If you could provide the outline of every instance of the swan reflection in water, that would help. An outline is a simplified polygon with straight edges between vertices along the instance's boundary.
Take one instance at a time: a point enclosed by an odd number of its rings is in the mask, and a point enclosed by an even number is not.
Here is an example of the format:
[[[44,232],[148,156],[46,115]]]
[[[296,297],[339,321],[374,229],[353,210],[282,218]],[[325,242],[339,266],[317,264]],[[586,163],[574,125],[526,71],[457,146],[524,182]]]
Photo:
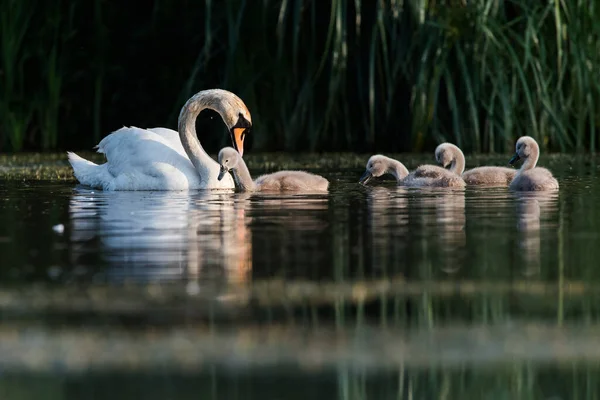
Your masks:
[[[105,269],[98,275],[98,279],[137,281],[226,277],[226,280],[247,281],[252,268],[252,241],[246,209],[249,201],[249,195],[235,194],[230,191],[158,192],[101,192],[77,187],[70,200],[69,210],[71,223],[72,261],[74,265],[85,265],[85,259],[99,253]]]
[[[96,254],[100,254],[102,269],[95,278],[113,281],[139,281],[193,279],[213,279],[239,283],[248,281],[254,275],[253,264],[259,263],[262,271],[270,274],[272,267],[304,271],[307,264],[318,267],[326,261],[322,244],[327,234],[328,196],[273,195],[242,193],[227,191],[162,192],[106,192],[77,188],[70,200],[72,265],[85,265]]]
[[[420,270],[419,266],[425,264],[429,265],[434,264],[439,265],[439,269],[447,273],[454,273],[460,268],[466,243],[465,224],[465,194],[463,189],[414,188],[380,186],[368,189],[367,199],[370,233],[373,248],[372,261],[374,266],[395,268],[399,264],[405,264],[406,268]],[[434,247],[430,249],[431,237],[435,238]],[[415,242],[421,242],[421,246],[415,245]],[[410,254],[416,250],[418,254]]]
[[[541,264],[541,245],[540,226],[541,220],[547,220],[557,211],[558,205],[558,192],[543,192],[517,192],[513,193],[517,203],[517,228],[520,233],[518,243],[518,252],[521,256],[523,260],[523,273],[527,276],[531,276],[539,273]]]

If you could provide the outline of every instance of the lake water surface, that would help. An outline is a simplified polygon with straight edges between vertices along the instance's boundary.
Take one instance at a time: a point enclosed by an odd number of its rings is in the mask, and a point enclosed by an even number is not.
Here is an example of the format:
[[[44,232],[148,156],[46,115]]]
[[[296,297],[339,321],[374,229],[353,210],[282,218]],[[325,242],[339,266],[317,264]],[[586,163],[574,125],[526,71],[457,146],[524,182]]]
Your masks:
[[[0,289],[0,398],[95,399],[279,398],[510,399],[590,399],[600,397],[600,262],[600,199],[599,158],[556,156],[540,160],[560,179],[559,194],[516,194],[504,188],[468,188],[464,190],[405,189],[388,180],[378,180],[366,187],[356,184],[363,168],[318,170],[332,182],[329,195],[251,195],[222,191],[168,192],[101,192],[69,183],[7,180],[0,187],[0,244],[2,285]],[[505,164],[504,156],[477,159],[477,164]],[[430,157],[405,162],[411,168]]]

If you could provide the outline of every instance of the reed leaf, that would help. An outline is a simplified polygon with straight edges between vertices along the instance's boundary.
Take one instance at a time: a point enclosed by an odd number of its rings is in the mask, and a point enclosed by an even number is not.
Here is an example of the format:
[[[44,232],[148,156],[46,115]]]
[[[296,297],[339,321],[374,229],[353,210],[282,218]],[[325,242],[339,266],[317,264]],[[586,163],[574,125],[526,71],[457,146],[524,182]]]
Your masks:
[[[133,16],[132,11],[110,8],[100,1],[82,3],[0,0],[0,133],[4,150],[72,148],[76,146],[92,148],[102,136],[123,125],[175,127],[179,108],[192,93],[205,88],[220,87],[234,91],[245,100],[253,115],[255,150],[430,151],[442,140],[454,141],[467,151],[510,151],[518,135],[528,134],[537,138],[548,151],[596,150],[599,118],[596,108],[600,101],[600,26],[596,23],[599,11],[593,2],[554,0],[535,2],[524,0],[441,1],[413,0],[334,0],[327,2],[300,0],[227,1],[204,0],[178,8],[162,0],[139,8],[134,15],[147,15],[147,20]]]

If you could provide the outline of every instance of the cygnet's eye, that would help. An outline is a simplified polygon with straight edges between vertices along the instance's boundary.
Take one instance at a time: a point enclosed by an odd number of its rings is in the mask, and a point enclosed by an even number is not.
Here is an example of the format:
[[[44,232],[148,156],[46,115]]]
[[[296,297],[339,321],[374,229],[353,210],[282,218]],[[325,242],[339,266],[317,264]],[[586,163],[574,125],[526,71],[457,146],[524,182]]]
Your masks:
[[[229,159],[227,159],[226,158],[225,163],[229,163]]]

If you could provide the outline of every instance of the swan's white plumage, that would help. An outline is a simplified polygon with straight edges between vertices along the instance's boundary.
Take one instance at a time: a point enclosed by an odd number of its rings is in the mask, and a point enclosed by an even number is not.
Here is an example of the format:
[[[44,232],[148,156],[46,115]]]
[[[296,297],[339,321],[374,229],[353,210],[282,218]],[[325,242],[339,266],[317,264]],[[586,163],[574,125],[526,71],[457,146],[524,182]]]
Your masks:
[[[218,182],[219,164],[213,160],[207,164],[211,172],[201,177],[188,157],[181,143],[178,132],[170,129],[162,128],[143,129],[135,127],[124,127],[103,138],[97,146],[98,153],[102,153],[106,156],[107,162],[99,165],[84,159],[73,153],[68,153],[69,161],[73,168],[75,176],[81,184],[105,190],[180,190],[214,188],[233,189],[234,185],[232,178],[228,175]]]
[[[198,92],[185,103],[181,110],[178,121],[178,131],[165,128],[142,129],[135,127],[124,127],[112,133],[100,141],[96,147],[98,152],[106,156],[106,163],[99,165],[84,159],[73,153],[68,153],[68,158],[73,168],[75,177],[84,185],[106,190],[122,190],[126,191],[145,190],[230,189],[234,189],[234,182],[229,174],[219,181],[217,177],[221,168],[203,149],[198,139],[195,128],[196,118],[201,111],[208,108],[219,113],[230,132],[237,150],[243,153],[243,143],[247,130],[252,127],[250,114],[242,100],[231,92],[220,89],[211,89]]]

